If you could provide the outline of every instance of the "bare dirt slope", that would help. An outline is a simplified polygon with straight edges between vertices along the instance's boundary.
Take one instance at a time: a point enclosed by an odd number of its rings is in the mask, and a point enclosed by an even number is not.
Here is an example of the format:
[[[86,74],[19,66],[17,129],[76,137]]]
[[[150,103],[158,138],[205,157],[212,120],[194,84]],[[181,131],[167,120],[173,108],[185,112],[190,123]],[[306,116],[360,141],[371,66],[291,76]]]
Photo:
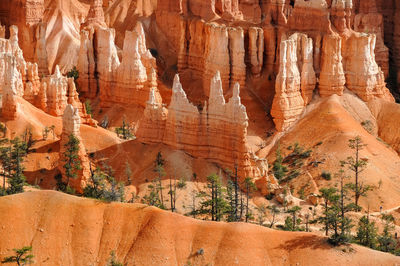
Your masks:
[[[201,221],[138,204],[105,203],[89,199],[80,198],[52,191],[37,191],[0,198],[0,258],[12,254],[12,248],[32,245],[37,265],[104,265],[111,250],[116,250],[118,259],[128,265],[184,265],[189,262],[193,265],[354,265],[400,265],[400,258],[354,245],[352,252],[343,252],[341,248],[333,248],[326,243],[324,238],[308,233],[295,233],[276,231],[254,225],[240,223],[232,224]],[[202,256],[195,253],[201,249],[205,252]]]

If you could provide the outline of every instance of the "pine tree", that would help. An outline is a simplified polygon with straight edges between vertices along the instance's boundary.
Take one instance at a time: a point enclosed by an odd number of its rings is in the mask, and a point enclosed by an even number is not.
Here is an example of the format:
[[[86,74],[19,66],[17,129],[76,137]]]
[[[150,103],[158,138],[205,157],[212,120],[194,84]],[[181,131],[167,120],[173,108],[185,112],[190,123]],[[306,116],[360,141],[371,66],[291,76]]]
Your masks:
[[[219,176],[214,174],[207,177],[207,186],[210,193],[203,192],[198,195],[204,200],[201,203],[200,210],[199,208],[198,213],[203,214],[211,214],[212,221],[220,221],[224,217],[226,213],[229,213],[229,205],[227,201],[226,203],[224,192],[225,194],[225,190],[222,186],[221,180]]]
[[[33,261],[34,255],[30,254],[28,254],[32,252],[32,247],[30,246],[26,246],[20,249],[13,249],[16,254],[12,256],[6,257],[3,259],[2,263],[17,263],[17,265],[24,265],[33,263]]]
[[[337,200],[337,196],[335,195],[337,191],[335,188],[322,188],[321,190],[320,188],[320,193],[319,197],[323,198],[324,200],[324,213],[323,211],[324,216],[318,218],[319,222],[323,223],[325,227],[325,235],[328,236],[329,228],[329,218],[330,214],[329,209],[329,204]]]
[[[357,209],[360,209],[360,206],[358,204],[360,196],[366,196],[368,191],[372,190],[372,187],[363,183],[360,179],[360,174],[366,169],[367,165],[367,161],[360,158],[360,151],[368,144],[364,144],[360,136],[356,136],[354,139],[350,139],[348,145],[355,153],[354,157],[350,156],[345,160],[341,162],[342,166],[347,165],[349,170],[354,171],[354,182],[347,185],[354,193],[354,199]]]
[[[356,236],[355,238],[357,242],[358,243],[367,247],[375,249],[377,244],[377,228],[374,221],[370,221],[369,216],[370,215],[366,215],[366,216],[361,217],[358,223],[358,227]]]
[[[9,176],[9,187],[7,191],[9,195],[10,194],[22,193],[24,190],[24,185],[26,185],[26,180],[24,174],[23,175],[24,168],[22,164],[25,156],[26,156],[27,146],[26,142],[21,141],[18,137],[10,141],[12,145],[11,152],[10,164],[11,166]]]
[[[287,167],[283,165],[283,158],[281,154],[280,145],[278,145],[278,147],[276,151],[276,159],[273,164],[273,168],[274,176],[279,180],[283,180],[286,175],[288,171]]]
[[[154,180],[157,187],[157,191],[159,192],[159,198],[161,202],[160,208],[165,209],[164,203],[163,194],[162,177],[166,175],[164,168],[165,161],[162,157],[162,156],[161,152],[158,152],[156,157],[155,164],[154,173],[155,171],[158,175],[158,177]]]
[[[379,248],[381,251],[388,252],[394,252],[396,248],[396,242],[392,236],[391,234],[394,228],[394,217],[390,214],[382,214],[382,217],[381,217],[384,222],[384,228],[382,233],[378,238]]]
[[[293,206],[292,208],[287,211],[287,212],[292,214],[292,223],[291,221],[292,229],[291,227],[290,231],[298,231],[299,229],[298,225],[300,221],[299,220],[297,217],[297,213],[302,209],[298,206]],[[288,227],[287,229],[289,229]]]
[[[9,140],[7,139],[2,139],[1,141],[0,139],[1,144],[5,144],[4,146],[0,147],[0,163],[2,167],[2,171],[1,176],[3,177],[3,181],[2,188],[0,191],[0,196],[2,196],[6,195],[6,179],[10,177],[11,171],[11,144]]]
[[[69,137],[68,142],[63,146],[67,149],[66,150],[63,155],[64,155],[65,159],[64,160],[65,164],[63,166],[65,170],[65,174],[67,178],[66,182],[61,189],[66,193],[69,189],[69,185],[70,179],[74,179],[77,178],[77,174],[80,169],[81,171],[81,160],[80,160],[78,155],[79,151],[79,144],[80,142],[78,138],[72,134]]]

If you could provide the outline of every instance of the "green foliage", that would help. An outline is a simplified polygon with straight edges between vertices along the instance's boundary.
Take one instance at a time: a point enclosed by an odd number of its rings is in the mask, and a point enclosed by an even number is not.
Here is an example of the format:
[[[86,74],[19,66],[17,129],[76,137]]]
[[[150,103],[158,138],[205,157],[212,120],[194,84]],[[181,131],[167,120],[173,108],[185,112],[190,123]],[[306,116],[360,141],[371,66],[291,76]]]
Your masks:
[[[394,229],[394,217],[390,214],[383,214],[381,218],[384,222],[384,226],[383,233],[379,236],[378,237],[378,246],[381,251],[394,253],[396,250],[396,244],[397,246],[396,240],[391,236],[392,232]]]
[[[347,166],[349,170],[354,173],[354,182],[347,185],[350,190],[354,192],[354,198],[355,204],[359,210],[360,208],[358,204],[360,196],[366,196],[368,191],[372,190],[372,187],[363,183],[360,179],[360,174],[366,169],[367,165],[367,161],[360,158],[360,151],[366,146],[363,142],[360,136],[356,136],[355,138],[349,140],[348,146],[354,151],[354,156],[350,156],[345,160],[340,162],[342,166]]]
[[[86,113],[90,115],[92,114],[92,112],[91,101],[88,99],[87,99],[84,104],[85,104]]]
[[[115,251],[114,250],[110,252],[110,257],[107,263],[107,266],[123,266],[123,263],[119,262],[116,257]]]
[[[118,137],[119,137],[126,140],[135,138],[133,137],[135,136],[131,133],[131,129],[127,123],[123,119],[122,126],[120,127],[115,128],[115,132],[117,133]]]
[[[177,185],[178,189],[182,189],[186,188],[187,184],[186,185],[186,180],[185,178],[181,178],[178,182]]]
[[[76,67],[75,65],[71,70],[67,72],[67,77],[72,78],[74,78],[75,82],[79,77],[79,72]]]
[[[286,174],[288,171],[287,167],[282,164],[283,162],[283,157],[282,157],[280,148],[278,145],[278,149],[276,151],[276,159],[273,164],[273,171],[274,175],[278,180],[282,180],[286,175]]]
[[[367,247],[375,249],[377,245],[377,228],[374,221],[370,221],[369,216],[365,216],[361,217],[358,223],[358,225],[357,234],[355,238],[356,242]]]
[[[2,262],[3,263],[17,263],[17,265],[24,265],[33,263],[33,261],[34,255],[30,254],[28,254],[32,252],[32,247],[30,246],[26,246],[20,249],[13,249],[15,253],[15,255],[7,257],[4,258]]]
[[[321,176],[323,178],[326,180],[329,180],[327,181],[331,180],[332,176],[331,178],[331,173],[326,171],[322,171]]]
[[[200,208],[197,213],[199,214],[211,215],[212,221],[220,221],[230,211],[230,207],[228,203],[225,199],[225,190],[222,186],[221,179],[218,175],[214,174],[207,177],[207,185],[208,191],[199,193],[198,197],[202,198],[202,202],[200,204]]]
[[[80,160],[78,155],[79,151],[79,144],[80,142],[78,138],[72,134],[69,137],[68,141],[64,146],[66,149],[63,155],[64,155],[64,162],[65,162],[63,166],[65,170],[65,174],[67,178],[66,184],[61,187],[62,191],[66,192],[66,190],[69,186],[69,183],[70,179],[74,179],[77,178],[77,174],[80,169],[81,171],[81,160]]]
[[[118,183],[113,176],[113,171],[110,166],[105,166],[105,171],[101,170],[100,168],[96,168],[96,170],[91,172],[91,177],[90,182],[84,189],[83,196],[88,197],[104,200],[110,202],[115,201],[124,202],[124,185],[120,182]]]
[[[301,221],[302,220],[297,217],[298,212],[302,209],[298,206],[294,206],[290,209],[286,211],[292,215],[291,219],[289,216],[288,216],[285,221],[284,230],[289,231],[303,231],[303,229],[299,227]]]

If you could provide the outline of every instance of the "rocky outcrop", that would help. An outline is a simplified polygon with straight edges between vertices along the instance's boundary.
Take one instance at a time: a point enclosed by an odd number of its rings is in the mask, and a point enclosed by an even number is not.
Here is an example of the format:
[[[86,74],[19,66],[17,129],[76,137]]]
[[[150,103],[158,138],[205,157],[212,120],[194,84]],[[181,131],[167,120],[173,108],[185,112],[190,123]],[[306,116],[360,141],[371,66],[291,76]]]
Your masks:
[[[280,67],[279,72],[276,78],[275,87],[275,94],[272,105],[271,112],[275,125],[278,131],[284,131],[290,127],[295,122],[302,112],[304,107],[304,102],[300,90],[301,81],[300,74],[297,63],[297,36],[293,35],[287,40],[281,42],[280,51]]]
[[[4,55],[5,70],[5,74],[4,79],[2,85],[2,117],[7,120],[13,120],[17,117],[18,111],[18,101],[17,97],[18,97],[17,89],[22,83],[22,78],[17,68],[17,61],[15,57],[11,55]]]
[[[47,109],[46,111],[50,114],[55,116],[59,116],[63,115],[67,103],[68,79],[62,75],[57,65],[54,74],[45,78],[42,82],[46,83],[47,101]]]
[[[2,26],[0,22],[0,38],[5,38],[5,27],[3,24]]]
[[[342,47],[342,41],[339,36],[331,35],[326,35],[323,39],[322,53],[321,62],[321,69],[319,81],[319,94],[324,97],[329,96],[334,94],[341,95],[343,94],[344,86],[346,81],[345,78],[342,61],[342,55],[341,51]]]
[[[346,86],[352,91],[356,93],[359,97],[365,101],[368,101],[374,98],[383,98],[393,102],[394,98],[386,87],[384,75],[382,71],[378,66],[375,60],[375,49],[376,35],[362,34],[353,34],[350,38],[345,39],[343,47],[344,61],[345,62],[344,67],[346,75]]]
[[[218,72],[212,79],[210,85],[210,94],[209,99],[201,110],[189,102],[180,82],[177,74],[175,77],[172,92],[171,102],[167,109],[162,107],[159,101],[156,100],[154,93],[150,93],[150,97],[145,110],[145,115],[140,124],[137,134],[138,141],[149,143],[165,143],[176,149],[180,149],[189,153],[193,156],[210,160],[228,168],[233,169],[236,164],[240,170],[240,176],[244,177],[248,176],[253,177],[266,177],[265,169],[259,164],[260,168],[257,167],[256,159],[251,154],[247,147],[247,142],[246,137],[247,133],[248,119],[245,107],[241,104],[238,82],[233,88],[233,96],[226,104],[223,94],[222,83],[220,74]]]
[[[84,146],[81,138],[80,131],[81,121],[78,109],[73,107],[71,104],[68,104],[65,109],[62,118],[63,127],[60,142],[60,158],[58,167],[63,177],[63,181],[66,182],[79,193],[82,193],[83,189],[86,184],[86,180],[89,178],[90,172],[89,160]],[[82,169],[77,170],[77,177],[73,179],[68,179],[65,174],[66,170],[64,166],[67,161],[67,159],[64,154],[68,148],[69,139],[71,135],[75,136],[79,141],[79,145],[78,158],[80,162],[80,168]]]
[[[107,27],[105,21],[103,7],[103,0],[91,0],[90,4],[90,8],[87,16],[84,23],[83,22],[82,27],[92,26],[97,27]]]
[[[115,30],[101,27],[93,28],[89,27],[81,31],[81,43],[79,60],[77,69],[83,75],[78,79],[78,83],[86,97],[93,98],[99,95],[102,107],[109,107],[112,103],[131,104],[135,104],[144,108],[151,88],[154,87],[154,77],[153,72],[156,68],[156,62],[154,58],[146,47],[146,41],[142,25],[139,21],[134,30],[126,32],[122,53],[121,61],[118,54],[118,49],[115,43]],[[158,93],[156,85],[156,94]]]

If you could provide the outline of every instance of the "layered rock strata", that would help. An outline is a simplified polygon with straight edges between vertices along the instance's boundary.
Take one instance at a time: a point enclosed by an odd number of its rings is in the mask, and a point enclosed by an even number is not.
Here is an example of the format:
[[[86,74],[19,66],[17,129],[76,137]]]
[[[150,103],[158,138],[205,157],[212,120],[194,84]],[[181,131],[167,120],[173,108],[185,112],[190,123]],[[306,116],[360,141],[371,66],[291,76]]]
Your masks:
[[[256,160],[247,147],[246,135],[247,135],[248,118],[246,113],[246,109],[241,103],[239,92],[239,83],[233,87],[233,96],[226,104],[223,94],[222,83],[220,73],[218,72],[211,80],[209,101],[206,102],[201,110],[189,102],[177,75],[175,77],[172,92],[171,102],[167,109],[163,107],[160,102],[156,100],[153,92],[150,93],[150,98],[147,104],[144,117],[140,123],[137,135],[138,140],[147,143],[165,143],[177,149],[183,150],[189,153],[193,156],[210,160],[230,169],[237,165],[240,170],[240,177],[261,177],[266,175],[265,171],[266,164],[259,164],[260,168],[257,167]]]
[[[58,167],[63,177],[63,181],[66,182],[68,181],[68,185],[75,189],[78,193],[82,193],[82,189],[86,186],[86,181],[89,177],[90,173],[89,159],[86,153],[86,151],[81,138],[80,131],[81,121],[78,109],[73,107],[71,104],[68,104],[65,109],[62,118],[63,126],[62,133],[60,141],[60,158]],[[80,162],[80,168],[82,169],[77,170],[77,175],[75,179],[70,178],[69,180],[65,174],[66,170],[64,166],[67,162],[68,159],[64,155],[68,147],[69,139],[71,135],[75,136],[79,141],[79,145],[78,158]]]

